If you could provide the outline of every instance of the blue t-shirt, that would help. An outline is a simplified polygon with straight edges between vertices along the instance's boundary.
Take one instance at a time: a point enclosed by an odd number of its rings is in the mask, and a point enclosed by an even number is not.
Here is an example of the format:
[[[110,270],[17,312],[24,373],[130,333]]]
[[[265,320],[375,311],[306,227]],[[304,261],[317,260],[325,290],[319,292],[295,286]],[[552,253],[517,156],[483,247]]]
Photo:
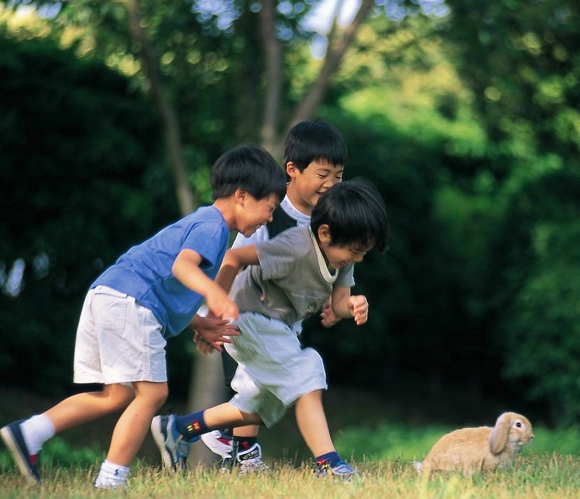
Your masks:
[[[164,229],[148,240],[130,249],[118,259],[116,263],[105,271],[90,287],[104,285],[133,297],[140,304],[151,310],[163,328],[163,337],[175,336],[185,329],[205,298],[180,283],[172,273],[172,265],[182,249],[190,249],[198,253],[202,258],[200,268],[212,281],[218,272],[226,251],[229,239],[229,229],[220,211],[212,206],[201,208]]]

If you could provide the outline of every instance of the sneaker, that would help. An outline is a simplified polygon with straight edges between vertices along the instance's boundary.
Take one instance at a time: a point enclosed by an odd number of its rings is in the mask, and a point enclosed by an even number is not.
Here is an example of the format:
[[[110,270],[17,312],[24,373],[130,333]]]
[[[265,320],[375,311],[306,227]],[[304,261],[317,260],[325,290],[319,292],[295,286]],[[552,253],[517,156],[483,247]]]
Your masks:
[[[250,473],[257,473],[266,471],[267,467],[262,460],[262,453],[260,443],[255,443],[253,446],[246,450],[236,452],[234,465],[239,467],[238,475],[242,475]]]
[[[210,450],[224,459],[231,459],[232,453],[232,446],[233,438],[230,436],[219,430],[214,430],[201,436],[202,441]]]
[[[324,462],[316,465],[315,473],[318,478],[323,477],[330,476],[342,479],[348,481],[352,479],[360,477],[360,472],[352,467],[347,463],[343,461],[339,461],[335,466],[330,466],[329,462]]]
[[[162,460],[165,468],[174,472],[187,470],[186,462],[189,455],[189,443],[199,440],[199,436],[189,441],[175,429],[175,423],[176,415],[171,415],[167,416],[155,416],[152,421],[151,426],[151,431],[154,439],[161,453]]]
[[[127,482],[121,482],[114,480],[103,478],[97,478],[92,486],[96,489],[101,489],[114,490],[119,489],[123,490],[129,488]]]
[[[0,429],[0,435],[5,443],[23,475],[32,483],[36,484],[40,484],[40,474],[38,468],[38,454],[30,455],[21,430],[21,423],[24,421],[22,420],[10,424]]]

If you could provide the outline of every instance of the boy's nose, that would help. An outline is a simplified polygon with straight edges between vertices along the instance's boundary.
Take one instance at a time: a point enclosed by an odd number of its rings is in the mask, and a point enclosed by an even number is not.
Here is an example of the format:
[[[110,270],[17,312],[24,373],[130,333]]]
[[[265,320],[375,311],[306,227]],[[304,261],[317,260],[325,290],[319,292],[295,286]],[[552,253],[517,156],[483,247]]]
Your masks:
[[[337,183],[341,181],[335,177],[330,177],[326,179],[323,185],[326,189],[329,189]]]

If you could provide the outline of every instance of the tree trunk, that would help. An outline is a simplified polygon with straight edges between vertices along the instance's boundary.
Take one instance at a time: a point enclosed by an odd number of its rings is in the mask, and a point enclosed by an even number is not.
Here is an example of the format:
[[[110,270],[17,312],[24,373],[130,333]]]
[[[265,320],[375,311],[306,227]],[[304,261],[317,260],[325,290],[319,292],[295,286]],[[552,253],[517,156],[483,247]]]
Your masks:
[[[325,57],[319,73],[307,92],[296,106],[287,125],[271,147],[270,152],[276,156],[282,154],[284,139],[287,132],[292,126],[302,121],[311,119],[322,102],[332,78],[339,68],[346,51],[352,43],[359,28],[367,17],[374,4],[374,0],[362,0],[360,7],[352,21],[342,30],[337,29],[338,8],[335,14],[332,29],[328,36],[328,44]]]
[[[196,208],[198,203],[193,190],[189,184],[187,171],[184,160],[182,143],[177,115],[167,96],[167,92],[158,72],[158,62],[156,58],[141,24],[138,0],[128,0],[128,5],[132,38],[138,52],[148,86],[148,95],[152,100],[159,115],[169,160],[169,164],[174,180],[176,194],[182,216],[189,214]],[[193,365],[188,406],[190,412],[214,406],[223,401],[223,376],[220,356],[215,354],[204,356],[198,355]],[[193,447],[190,462],[210,464],[214,461],[215,456],[201,444]]]
[[[267,150],[271,152],[276,159],[281,159],[281,150],[276,150],[276,140],[279,120],[283,80],[283,56],[280,43],[275,34],[275,2],[272,0],[263,0],[260,15],[260,30],[262,39],[266,54],[265,61],[265,71],[266,89],[264,107],[264,115],[261,130],[261,138],[262,146]]]

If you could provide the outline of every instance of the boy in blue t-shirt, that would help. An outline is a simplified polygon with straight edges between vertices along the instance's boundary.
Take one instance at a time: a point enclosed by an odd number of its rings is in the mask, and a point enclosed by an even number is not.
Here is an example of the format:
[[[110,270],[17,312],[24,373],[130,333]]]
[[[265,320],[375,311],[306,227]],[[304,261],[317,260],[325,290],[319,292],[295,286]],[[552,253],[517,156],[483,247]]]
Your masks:
[[[130,466],[147,434],[152,418],[165,401],[168,394],[165,352],[166,340],[185,329],[204,300],[215,317],[232,320],[238,317],[238,307],[214,280],[223,260],[231,229],[250,237],[257,228],[271,220],[273,212],[286,192],[284,172],[266,150],[253,145],[245,145],[229,151],[219,158],[211,169],[210,180],[214,202],[211,206],[201,208],[164,229],[148,240],[126,252],[91,285],[81,312],[75,346],[74,383],[96,383],[104,385],[102,391],[81,393],[66,399],[42,414],[10,424],[0,430],[0,434],[25,477],[34,484],[40,482],[37,458],[44,442],[61,431],[78,426],[114,412],[123,411],[115,427],[108,452],[95,482],[96,488],[115,488],[125,485]]]

